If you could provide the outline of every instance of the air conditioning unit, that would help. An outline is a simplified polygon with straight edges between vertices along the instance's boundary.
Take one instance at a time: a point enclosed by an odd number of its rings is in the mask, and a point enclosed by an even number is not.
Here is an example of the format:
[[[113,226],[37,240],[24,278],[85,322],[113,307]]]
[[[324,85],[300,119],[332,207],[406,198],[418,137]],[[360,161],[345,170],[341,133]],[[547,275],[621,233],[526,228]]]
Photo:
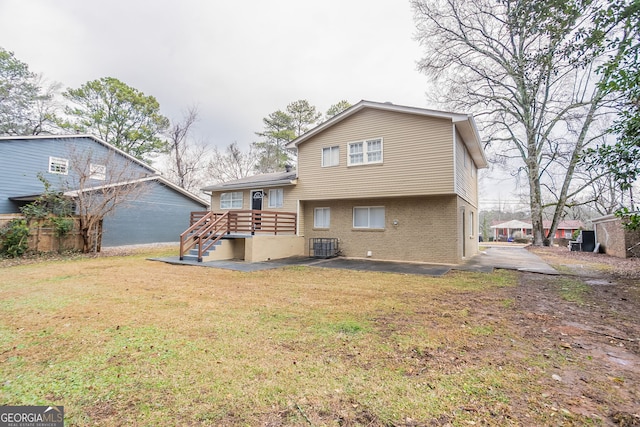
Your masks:
[[[328,258],[335,257],[339,254],[338,242],[338,238],[310,238],[309,241],[309,253],[311,257],[318,258]]]

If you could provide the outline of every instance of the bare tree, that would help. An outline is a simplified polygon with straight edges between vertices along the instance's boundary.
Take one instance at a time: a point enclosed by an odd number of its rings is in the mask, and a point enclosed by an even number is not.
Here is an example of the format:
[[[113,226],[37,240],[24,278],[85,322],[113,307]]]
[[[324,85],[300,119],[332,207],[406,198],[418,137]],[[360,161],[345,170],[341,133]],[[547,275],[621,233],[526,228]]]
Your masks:
[[[169,151],[168,178],[179,186],[189,191],[196,192],[202,182],[201,174],[206,170],[205,156],[207,151],[206,145],[196,143],[191,140],[191,132],[193,127],[198,120],[198,111],[196,107],[191,107],[184,113],[182,121],[172,123],[167,133],[169,146]]]
[[[99,250],[102,230],[101,225],[103,218],[113,214],[116,209],[124,207],[138,199],[146,192],[148,180],[153,178],[141,172],[139,165],[115,152],[110,150],[107,155],[97,155],[91,150],[81,151],[71,148],[68,155],[70,172],[69,177],[64,184],[64,194],[74,200],[76,213],[79,217],[81,233],[83,240],[83,253]]]
[[[207,175],[217,182],[224,182],[244,178],[251,175],[255,172],[258,157],[252,145],[247,152],[243,152],[235,141],[225,148],[225,152],[221,152],[216,148],[210,161],[207,168]]]
[[[57,82],[48,82],[40,75],[36,75],[37,84],[41,89],[41,93],[34,101],[32,108],[32,114],[27,123],[24,131],[31,135],[50,134],[54,133],[60,129],[57,123],[59,114],[63,109],[62,103],[58,101],[58,97],[61,91],[62,84]]]
[[[584,148],[601,136],[603,128],[595,125],[602,116],[608,112],[609,101],[598,84],[600,77],[595,72],[598,57],[572,57],[571,45],[584,22],[589,21],[599,6],[597,2],[542,0],[534,2],[523,0],[506,0],[498,3],[488,0],[412,0],[420,39],[426,54],[420,63],[421,70],[434,78],[437,86],[443,89],[436,97],[453,107],[474,112],[483,126],[487,146],[493,153],[494,159],[512,167],[514,175],[523,175],[527,182],[535,244],[549,243],[563,214],[566,201],[583,189],[572,181],[576,167]],[[553,205],[552,226],[544,237],[543,212],[545,205]]]

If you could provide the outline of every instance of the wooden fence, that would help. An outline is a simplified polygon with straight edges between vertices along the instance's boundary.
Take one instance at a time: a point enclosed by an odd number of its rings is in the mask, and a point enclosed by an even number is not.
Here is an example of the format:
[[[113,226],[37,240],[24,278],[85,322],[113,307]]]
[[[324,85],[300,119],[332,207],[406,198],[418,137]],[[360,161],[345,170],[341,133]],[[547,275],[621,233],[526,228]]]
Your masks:
[[[29,224],[29,229],[28,246],[30,251],[39,252],[50,252],[81,251],[83,248],[83,242],[79,226],[79,217],[73,217],[74,224],[71,230],[63,236],[57,236],[55,228],[49,221],[43,220],[32,220]],[[14,219],[24,219],[24,216],[20,214],[0,214],[0,229],[4,228]]]

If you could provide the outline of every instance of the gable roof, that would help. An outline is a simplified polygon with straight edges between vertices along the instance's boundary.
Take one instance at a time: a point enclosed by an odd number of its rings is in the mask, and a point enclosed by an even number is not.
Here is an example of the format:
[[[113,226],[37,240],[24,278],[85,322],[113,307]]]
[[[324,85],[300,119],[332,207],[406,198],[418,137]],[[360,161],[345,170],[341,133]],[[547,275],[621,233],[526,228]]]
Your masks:
[[[475,163],[478,168],[486,168],[488,164],[484,151],[482,147],[481,140],[473,116],[466,114],[462,114],[412,107],[396,105],[388,102],[382,103],[363,100],[356,104],[336,115],[295,139],[287,144],[287,148],[293,149],[319,133],[353,115],[364,109],[372,109],[418,115],[428,117],[448,119],[454,124],[462,137],[463,141]]]
[[[296,183],[297,175],[297,171],[293,170],[294,171],[269,173],[250,176],[241,179],[215,184],[200,189],[203,191],[220,191],[238,189],[246,189],[252,187],[275,187],[279,186],[292,185]]]
[[[90,134],[70,134],[68,135],[42,135],[20,136],[0,136],[0,142],[5,141],[12,141],[42,139],[90,139],[100,144],[124,157],[128,160],[148,170],[152,175],[132,181],[123,182],[111,184],[111,186],[116,186],[129,184],[135,182],[141,182],[155,180],[177,192],[182,194],[198,203],[208,207],[209,203],[196,195],[182,188],[163,177],[160,171],[120,149]],[[10,197],[11,200],[33,201],[42,194],[37,194],[33,195],[29,195]],[[74,197],[80,190],[73,190],[65,193],[66,196]],[[103,186],[84,189],[83,191],[94,191],[104,187]]]
[[[155,175],[142,178],[99,186],[90,187],[79,190],[72,190],[64,192],[64,196],[71,197],[76,197],[81,193],[86,193],[94,191],[98,191],[102,189],[121,186],[125,185],[143,183],[143,182],[156,181],[162,184],[204,206],[208,207],[210,203],[169,181],[165,178],[159,175]]]
[[[11,141],[43,139],[57,139],[61,140],[66,139],[90,139],[102,145],[144,168],[155,174],[161,174],[160,171],[120,149],[90,134],[63,134],[59,135],[38,135],[16,136],[0,136],[0,141]]]

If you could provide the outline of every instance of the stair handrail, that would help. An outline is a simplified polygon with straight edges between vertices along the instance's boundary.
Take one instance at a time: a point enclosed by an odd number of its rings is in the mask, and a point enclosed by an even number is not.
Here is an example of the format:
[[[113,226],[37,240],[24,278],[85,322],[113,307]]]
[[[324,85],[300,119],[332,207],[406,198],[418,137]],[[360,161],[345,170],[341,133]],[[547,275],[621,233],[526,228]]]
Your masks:
[[[180,260],[182,260],[186,252],[192,248],[197,244],[197,238],[198,234],[194,232],[201,228],[205,224],[213,217],[216,215],[213,211],[209,211],[207,214],[194,223],[186,230],[180,235]],[[188,239],[191,242],[187,242]]]
[[[229,210],[221,216],[211,222],[203,228],[198,230],[197,234],[198,254],[198,262],[202,262],[203,258],[203,254],[222,238],[224,237],[224,234],[229,232]]]

